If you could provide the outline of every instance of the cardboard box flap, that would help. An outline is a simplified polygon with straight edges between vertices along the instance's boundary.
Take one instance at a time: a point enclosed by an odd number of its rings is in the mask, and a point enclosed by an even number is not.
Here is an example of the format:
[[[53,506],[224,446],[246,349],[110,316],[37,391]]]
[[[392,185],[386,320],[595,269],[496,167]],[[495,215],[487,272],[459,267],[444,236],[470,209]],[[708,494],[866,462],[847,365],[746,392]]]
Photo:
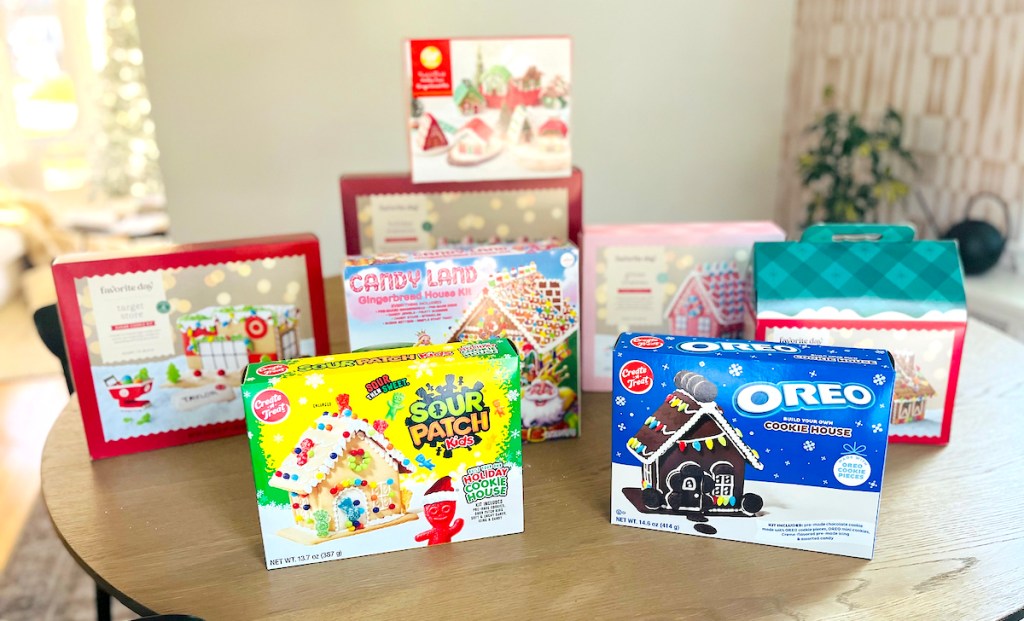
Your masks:
[[[861,318],[892,310],[917,319],[932,311],[963,310],[966,306],[962,270],[956,243],[952,241],[886,241],[878,241],[770,242],[756,243],[754,249],[755,310],[759,313],[771,310],[791,317],[806,309],[816,310],[827,307],[855,311]],[[811,239],[820,239],[819,235],[833,236],[834,231],[819,230]],[[850,231],[846,234],[871,234],[864,231]]]

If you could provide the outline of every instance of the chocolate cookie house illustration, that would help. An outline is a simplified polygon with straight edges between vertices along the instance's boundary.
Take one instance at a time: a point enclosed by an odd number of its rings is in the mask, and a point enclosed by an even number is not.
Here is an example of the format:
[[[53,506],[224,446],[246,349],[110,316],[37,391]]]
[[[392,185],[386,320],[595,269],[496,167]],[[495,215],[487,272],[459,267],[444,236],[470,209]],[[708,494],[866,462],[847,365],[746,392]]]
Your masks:
[[[896,371],[896,382],[890,422],[894,424],[901,424],[925,419],[927,400],[937,394],[935,390],[924,376],[915,361],[915,355],[911,352],[893,352]]]
[[[743,492],[745,465],[749,464],[760,471],[763,467],[756,452],[743,442],[740,432],[729,424],[715,400],[718,394],[716,386],[701,375],[686,370],[675,375],[676,390],[672,392],[627,443],[627,448],[643,463],[641,489],[627,488],[622,492],[638,510],[647,513],[661,513],[736,516],[752,516],[762,509],[763,499],[756,494]]]

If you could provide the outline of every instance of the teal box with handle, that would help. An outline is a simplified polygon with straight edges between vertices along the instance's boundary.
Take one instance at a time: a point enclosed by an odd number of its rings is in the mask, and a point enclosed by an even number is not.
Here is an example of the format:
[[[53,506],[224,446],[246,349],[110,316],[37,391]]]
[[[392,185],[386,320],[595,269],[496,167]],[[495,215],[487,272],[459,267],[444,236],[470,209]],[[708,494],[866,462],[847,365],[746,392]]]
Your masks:
[[[961,262],[955,242],[947,240],[917,240],[913,227],[902,225],[861,224],[824,224],[808,227],[799,241],[756,243],[753,252],[752,333],[760,340],[840,347],[882,348],[893,352],[897,375],[890,425],[891,441],[937,444],[948,444],[967,315]]]

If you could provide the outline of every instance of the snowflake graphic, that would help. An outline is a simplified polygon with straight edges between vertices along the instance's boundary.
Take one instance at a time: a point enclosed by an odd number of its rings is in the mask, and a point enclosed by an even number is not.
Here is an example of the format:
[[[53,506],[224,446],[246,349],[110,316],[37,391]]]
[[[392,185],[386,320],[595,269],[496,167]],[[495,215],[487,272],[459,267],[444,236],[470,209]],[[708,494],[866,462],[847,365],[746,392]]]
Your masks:
[[[517,450],[516,453],[516,458],[521,460],[522,454],[521,450]]]
[[[250,441],[253,437],[253,434],[250,430],[248,433],[247,431],[247,436]]]
[[[620,457],[622,456],[621,452],[616,451],[618,452],[616,452],[616,457]]]
[[[620,352],[618,352],[617,355],[617,357],[622,357],[622,353]]]
[[[875,433],[879,433],[883,431],[883,427],[881,423],[875,423],[872,427],[872,431]]]
[[[730,365],[729,370],[728,369],[729,374],[735,377],[738,377],[742,375],[743,369],[741,365],[735,363]]]
[[[777,479],[781,476],[777,473],[776,473],[772,476]]]
[[[269,385],[273,387],[274,386],[279,382],[281,378],[279,377],[272,377],[268,382]]]
[[[863,426],[863,425],[862,421],[859,420],[855,423],[857,427],[859,427]]]
[[[876,374],[873,378],[873,383],[876,385],[881,386],[885,384],[886,378],[881,374]]]
[[[813,451],[815,448],[815,443],[812,441],[808,440],[803,443],[803,448],[807,451]]]
[[[674,336],[668,336],[667,335],[666,340],[672,341],[670,340],[674,340]]]
[[[669,369],[669,365],[667,364],[663,364],[662,366],[663,370],[667,371]]]
[[[766,453],[770,453],[772,449],[768,448],[766,449],[765,450]]]
[[[264,495],[264,491],[262,490],[257,490],[256,494],[257,498],[262,498]]]
[[[877,483],[875,481],[871,481],[870,483],[869,481],[869,487],[873,488],[877,487]]]
[[[506,398],[509,402],[513,402],[518,400],[520,395],[518,389],[512,389],[507,392]]]
[[[822,456],[821,459],[822,461],[826,461],[827,459],[827,457],[826,456]]]
[[[416,372],[416,378],[419,378],[425,375],[431,377],[433,376],[433,369],[436,365],[430,359],[425,359],[420,361],[412,363],[408,368],[411,370]]]
[[[306,386],[314,389],[318,388],[324,384],[324,379],[322,373],[311,373],[306,377],[305,382]]]
[[[823,480],[823,483],[824,485],[828,485],[828,480]]]
[[[817,373],[816,374],[816,370],[812,370],[809,372],[809,376],[812,377],[816,377]]]
[[[620,407],[625,405],[626,401],[625,397],[620,395],[615,398],[615,404]]]
[[[618,429],[620,432],[625,431],[626,427],[623,423],[619,423],[618,428]]]
[[[704,361],[700,361],[699,364],[700,367],[704,367],[705,366],[705,362]]]
[[[284,441],[283,435],[279,434],[275,434],[272,439],[275,443],[280,443]]]
[[[308,403],[308,399],[305,397],[300,397],[298,401],[299,404],[301,405],[305,405]]]
[[[663,388],[667,387],[667,383],[665,382],[661,382],[661,387]]]
[[[249,398],[251,395],[250,391],[246,390],[247,391],[243,391],[242,394],[244,398]]]
[[[786,466],[788,466],[792,463],[788,460],[787,460],[784,462]]]

